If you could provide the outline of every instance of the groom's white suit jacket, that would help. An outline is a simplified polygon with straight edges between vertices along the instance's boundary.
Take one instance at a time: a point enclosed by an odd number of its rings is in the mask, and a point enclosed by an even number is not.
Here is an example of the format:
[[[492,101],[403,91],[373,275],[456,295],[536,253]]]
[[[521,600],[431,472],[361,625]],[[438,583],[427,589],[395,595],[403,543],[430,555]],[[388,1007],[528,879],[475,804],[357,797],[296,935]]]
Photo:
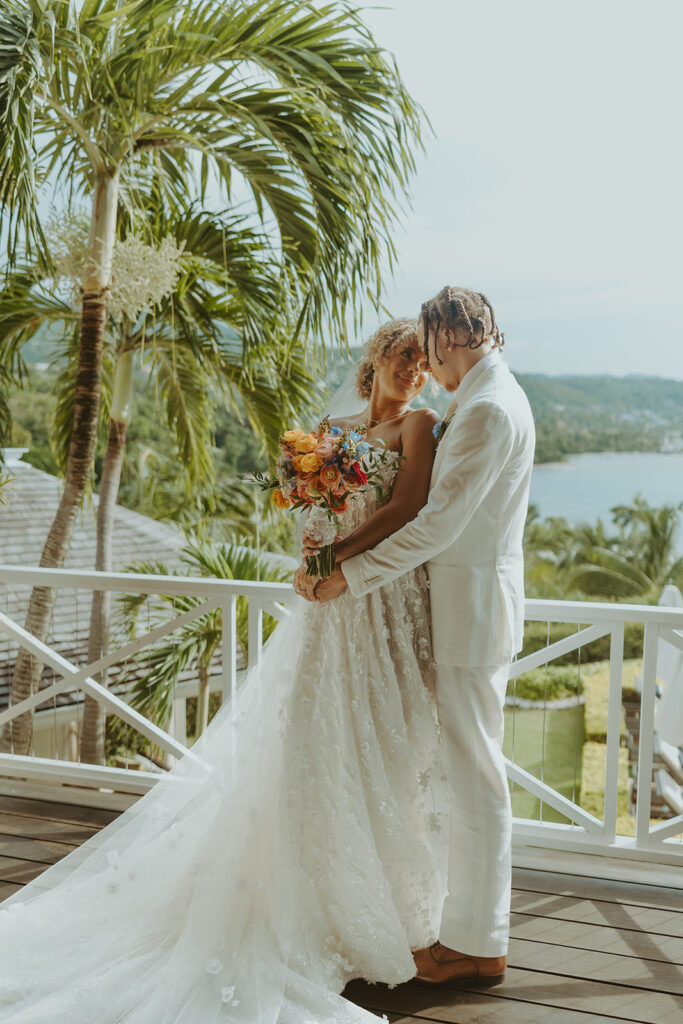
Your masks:
[[[351,592],[357,597],[370,592],[426,561],[430,584],[434,656],[439,663],[470,667],[503,664],[522,648],[524,620],[523,538],[535,441],[534,424],[527,397],[496,350],[483,357],[464,377],[446,416],[454,414],[439,444],[433,468],[428,501],[416,518],[372,549],[348,559],[341,566]]]

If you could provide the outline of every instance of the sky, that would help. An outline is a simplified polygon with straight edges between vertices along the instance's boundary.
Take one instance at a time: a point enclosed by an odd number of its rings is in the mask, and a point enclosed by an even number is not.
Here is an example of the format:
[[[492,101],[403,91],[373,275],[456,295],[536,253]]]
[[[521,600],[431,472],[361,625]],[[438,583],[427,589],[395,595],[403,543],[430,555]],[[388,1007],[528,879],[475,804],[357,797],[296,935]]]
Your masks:
[[[682,141],[680,128],[682,4],[674,0],[468,0],[383,0],[383,10],[367,2],[365,16],[379,44],[394,53],[409,91],[424,107],[434,128],[412,184],[412,209],[394,233],[400,259],[393,281],[387,274],[384,300],[393,315],[411,315],[446,283],[486,292],[506,335],[506,359],[514,370],[551,374],[641,374],[683,379]]]

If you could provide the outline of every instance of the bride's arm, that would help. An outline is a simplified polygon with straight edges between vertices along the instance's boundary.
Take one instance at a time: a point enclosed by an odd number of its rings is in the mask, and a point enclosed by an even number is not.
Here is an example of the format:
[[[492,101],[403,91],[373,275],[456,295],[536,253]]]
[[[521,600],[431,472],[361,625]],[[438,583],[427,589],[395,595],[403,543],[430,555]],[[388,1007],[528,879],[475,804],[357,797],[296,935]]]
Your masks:
[[[419,410],[406,418],[401,434],[401,444],[404,461],[395,481],[390,501],[379,508],[358,527],[335,545],[337,563],[374,546],[415,518],[427,500],[435,451],[433,429],[438,417],[429,410]]]

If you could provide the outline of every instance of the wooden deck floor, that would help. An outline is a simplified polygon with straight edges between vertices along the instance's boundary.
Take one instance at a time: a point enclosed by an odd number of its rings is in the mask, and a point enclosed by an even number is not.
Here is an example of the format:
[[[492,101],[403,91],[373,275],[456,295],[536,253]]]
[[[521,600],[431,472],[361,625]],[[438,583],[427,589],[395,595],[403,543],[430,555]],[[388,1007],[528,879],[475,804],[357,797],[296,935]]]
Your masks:
[[[683,889],[676,886],[671,870],[653,871],[644,874],[648,881],[632,882],[608,880],[569,872],[549,854],[546,866],[516,867],[513,876],[511,935],[508,972],[503,984],[488,990],[427,989],[410,983],[395,988],[352,982],[345,995],[396,1024],[425,1021],[447,1024],[605,1024],[619,1020],[650,1024],[683,1024]],[[15,783],[0,787],[0,900],[8,896],[103,827],[120,813],[118,809],[88,806],[88,796],[61,790],[59,802],[46,799],[46,793],[35,787],[27,792]],[[134,798],[118,797],[120,810]]]

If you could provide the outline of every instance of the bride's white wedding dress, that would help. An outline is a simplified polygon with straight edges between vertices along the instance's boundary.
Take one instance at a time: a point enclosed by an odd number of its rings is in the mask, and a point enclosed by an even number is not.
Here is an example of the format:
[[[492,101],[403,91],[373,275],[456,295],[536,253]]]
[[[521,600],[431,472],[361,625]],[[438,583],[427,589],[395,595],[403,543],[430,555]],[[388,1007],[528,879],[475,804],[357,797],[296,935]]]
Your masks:
[[[265,646],[260,667],[250,672],[231,705],[223,707],[189,755],[120,818],[0,905],[0,1020],[17,1024],[323,1024],[377,1021],[375,1017],[339,996],[348,980],[359,977],[395,985],[414,976],[411,950],[435,940],[445,891],[447,828],[438,732],[430,689],[432,672],[426,576],[421,568],[359,601],[348,594],[324,606],[301,601]],[[377,507],[373,489],[351,500],[340,525],[351,530]],[[383,472],[390,484],[397,462],[391,456]]]

